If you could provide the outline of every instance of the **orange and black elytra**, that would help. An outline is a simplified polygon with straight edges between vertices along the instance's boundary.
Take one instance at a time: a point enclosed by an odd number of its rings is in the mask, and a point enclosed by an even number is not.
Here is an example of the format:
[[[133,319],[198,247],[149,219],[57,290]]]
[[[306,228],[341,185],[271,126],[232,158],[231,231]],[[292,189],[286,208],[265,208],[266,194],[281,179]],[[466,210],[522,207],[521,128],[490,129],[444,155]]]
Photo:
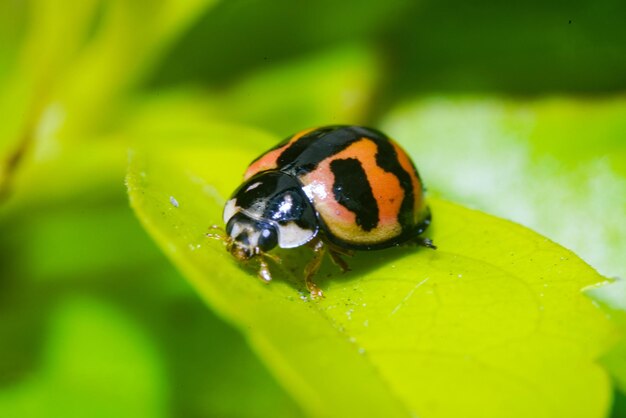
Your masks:
[[[259,277],[266,282],[272,280],[267,259],[279,260],[268,252],[275,247],[293,248],[308,244],[314,251],[313,259],[304,269],[306,287],[313,297],[321,297],[323,293],[312,280],[326,251],[340,268],[347,271],[347,264],[340,256],[351,255],[354,250],[376,250],[409,243],[417,243],[435,249],[431,241],[420,236],[430,224],[431,214],[424,198],[424,187],[415,165],[401,147],[382,133],[374,129],[357,126],[329,126],[304,130],[287,138],[252,162],[245,173],[244,181],[227,202],[224,209],[225,234],[208,234],[224,240],[230,253],[240,261],[259,260]]]

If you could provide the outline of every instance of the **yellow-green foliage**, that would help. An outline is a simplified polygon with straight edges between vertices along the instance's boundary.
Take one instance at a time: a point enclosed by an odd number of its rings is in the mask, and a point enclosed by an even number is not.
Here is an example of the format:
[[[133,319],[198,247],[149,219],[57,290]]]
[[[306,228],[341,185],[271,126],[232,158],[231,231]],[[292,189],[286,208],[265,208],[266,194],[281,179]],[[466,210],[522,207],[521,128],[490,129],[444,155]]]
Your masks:
[[[530,417],[618,417],[626,415],[626,342],[614,343],[625,328],[626,298],[622,277],[626,276],[626,59],[625,3],[609,1],[554,3],[465,2],[236,0],[0,0],[0,417],[292,417],[309,416]],[[434,215],[432,234],[440,249],[397,249],[359,254],[350,261],[354,271],[343,275],[326,265],[318,278],[328,297],[318,302],[307,300],[299,273],[310,255],[306,249],[279,253],[287,260],[270,286],[261,285],[251,270],[239,267],[218,243],[203,237],[211,223],[219,223],[222,202],[239,182],[246,163],[279,139],[310,125],[356,123],[377,127],[393,136],[410,152],[426,183]],[[548,237],[551,241],[527,229],[484,213],[515,221]],[[130,208],[125,175],[135,211]]]

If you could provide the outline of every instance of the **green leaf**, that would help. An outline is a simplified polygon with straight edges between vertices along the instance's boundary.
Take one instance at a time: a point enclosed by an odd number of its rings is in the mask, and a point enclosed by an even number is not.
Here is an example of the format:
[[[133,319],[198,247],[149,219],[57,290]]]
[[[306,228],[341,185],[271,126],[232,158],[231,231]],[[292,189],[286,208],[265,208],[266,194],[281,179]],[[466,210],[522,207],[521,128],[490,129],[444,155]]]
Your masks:
[[[259,71],[243,79],[232,88],[214,99],[214,119],[235,121],[240,124],[249,124],[280,133],[289,132],[296,132],[307,126],[316,126],[331,122],[338,123],[363,123],[374,102],[376,85],[381,77],[382,66],[374,53],[370,49],[356,45],[349,45],[296,59],[292,59],[283,64]]]
[[[386,96],[408,97],[435,92],[456,93],[460,92],[504,94],[509,96],[526,97],[550,96],[560,92],[565,92],[593,97],[602,94],[620,94],[626,86],[625,79],[621,76],[626,70],[626,31],[622,30],[620,23],[626,12],[626,3],[606,1],[599,2],[551,3],[527,2],[512,14],[509,6],[500,2],[483,3],[488,10],[466,2],[456,0],[451,2],[416,2],[413,8],[405,12],[386,35],[382,46],[391,56],[394,64],[390,69],[389,79],[393,81],[385,92]]]
[[[618,324],[621,329],[623,334],[626,334],[626,280],[619,278],[603,284],[586,289],[585,293],[599,303],[607,311],[614,322]],[[603,356],[602,362],[612,375],[616,382],[617,387],[626,395],[626,340],[624,337],[610,352]]]
[[[300,270],[310,254],[305,250],[282,251],[285,269],[274,268],[274,281],[267,286],[256,279],[254,270],[237,265],[219,242],[204,237],[210,224],[220,223],[223,203],[239,182],[247,163],[272,143],[267,136],[251,130],[224,126],[207,126],[201,135],[176,135],[176,145],[158,145],[132,152],[127,180],[131,204],[149,233],[213,308],[240,328],[282,383],[311,416],[402,416],[439,417],[462,416],[493,417],[603,417],[610,402],[610,384],[604,371],[594,361],[615,341],[615,331],[602,312],[581,294],[581,289],[604,279],[572,253],[521,226],[437,199],[430,200],[434,218],[431,233],[439,250],[399,248],[356,255],[350,262],[353,271],[342,276],[327,264],[317,278],[327,297],[313,302],[305,295]]]
[[[385,132],[404,141],[431,190],[495,215],[508,218],[532,228],[571,249],[605,275],[626,277],[626,263],[622,262],[626,249],[626,224],[624,216],[626,210],[626,101],[622,99],[584,100],[557,98],[529,101],[511,101],[498,98],[446,97],[430,97],[399,105],[382,122]]]
[[[127,125],[121,132],[150,130],[159,135],[164,134],[160,128],[164,125],[176,129],[208,119],[254,126],[284,135],[289,132],[296,132],[306,127],[322,125],[329,122],[342,123],[364,123],[375,102],[375,91],[381,77],[382,68],[373,49],[355,43],[293,59],[248,75],[229,87],[199,92],[197,88],[193,89],[176,88],[143,97],[124,109]]]
[[[7,20],[12,23],[0,30],[0,42],[5,38],[11,41],[11,47],[0,53],[0,89],[4,92],[0,99],[0,111],[6,123],[0,124],[0,194],[8,191],[18,164],[25,160],[36,163],[53,160],[76,144],[109,128],[122,99],[156,63],[157,58],[163,53],[188,25],[206,9],[215,4],[215,0],[193,0],[182,2],[163,0],[156,2],[114,0],[110,1],[84,0],[70,8],[55,0],[30,0],[14,5],[1,5],[0,12],[6,12],[0,22]]]
[[[345,2],[323,0],[312,3],[297,3],[287,0],[275,0],[270,2],[254,0],[232,0],[220,2],[218,6],[205,15],[174,49],[163,62],[153,81],[159,85],[198,82],[216,87],[227,84],[237,78],[301,55],[352,42],[370,42],[379,38],[381,33],[395,26],[398,17],[406,14],[414,3],[409,0]]]
[[[0,415],[18,417],[138,417],[163,417],[165,411],[167,387],[166,374],[159,360],[159,354],[150,340],[126,317],[114,308],[90,299],[72,298],[60,305],[52,314],[48,342],[44,348],[42,370],[20,383],[0,392]]]
[[[58,384],[70,369],[92,366],[93,372],[80,381],[92,385],[101,381],[114,382],[129,380],[123,373],[113,376],[99,366],[101,354],[85,347],[94,344],[109,349],[120,336],[130,345],[135,340],[124,331],[132,321],[138,333],[147,333],[160,355],[155,368],[167,370],[167,388],[159,397],[168,400],[160,404],[173,416],[261,417],[260,411],[273,410],[273,417],[297,417],[302,415],[293,401],[279,386],[236,330],[208,312],[203,303],[144,232],[128,205],[125,192],[118,182],[119,196],[90,203],[86,194],[59,205],[46,204],[44,210],[24,207],[7,219],[0,218],[0,251],[3,255],[0,274],[5,280],[2,287],[3,302],[0,308],[0,340],[11,342],[0,346],[0,417],[29,417],[23,410],[28,405],[33,406],[32,416],[54,416],[46,411],[48,401],[45,394],[53,392],[60,404],[67,404],[68,398],[76,395],[76,388]],[[110,416],[124,416],[111,413],[112,408],[128,408],[126,399],[116,398],[104,409],[97,402],[107,394],[81,393],[84,404],[96,401],[92,410],[83,405],[75,411],[83,416],[96,416],[99,408]],[[64,318],[73,326],[81,319],[96,330],[96,336],[81,329],[73,332],[40,331],[51,317],[56,325],[57,308],[61,303]],[[68,294],[72,304],[77,293],[95,295],[107,300],[109,308],[100,310],[99,303],[87,302],[79,305],[99,305],[66,309]],[[58,373],[52,378],[48,372],[49,364],[42,362],[40,352],[55,344],[65,357],[54,360]],[[95,310],[110,318],[111,326],[101,326],[102,319],[92,319]],[[132,372],[148,382],[154,380],[153,376],[140,376],[138,363]],[[241,405],[241,393],[246,393],[246,404]],[[76,342],[77,338],[92,340]]]
[[[619,98],[585,100],[569,98],[555,98],[527,101],[513,101],[496,98],[445,97],[430,97],[409,102],[399,106],[387,116],[383,124],[388,133],[407,140],[407,146],[432,190],[494,214],[507,217],[533,228],[573,250],[602,273],[611,276],[626,277],[626,265],[623,260],[626,249],[626,224],[624,216],[626,205],[626,102]],[[598,301],[618,325],[626,303],[623,284],[617,283],[592,289],[587,294]],[[622,341],[602,361],[622,389],[626,391],[626,341]]]

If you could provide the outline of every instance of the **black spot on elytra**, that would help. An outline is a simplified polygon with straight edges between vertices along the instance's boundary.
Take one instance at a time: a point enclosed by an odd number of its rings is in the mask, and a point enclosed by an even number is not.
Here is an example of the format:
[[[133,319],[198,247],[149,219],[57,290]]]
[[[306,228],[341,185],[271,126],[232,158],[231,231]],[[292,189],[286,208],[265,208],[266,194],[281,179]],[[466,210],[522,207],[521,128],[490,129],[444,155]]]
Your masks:
[[[397,240],[404,240],[422,232],[428,224],[425,218],[416,223],[415,218],[415,196],[410,171],[414,173],[420,183],[424,187],[418,172],[413,164],[409,171],[405,170],[400,163],[396,151],[388,137],[379,131],[374,129],[357,126],[336,125],[319,128],[304,135],[285,149],[277,159],[277,170],[298,179],[317,168],[320,163],[347,148],[354,143],[365,138],[375,143],[377,147],[376,162],[381,169],[396,176],[404,193],[401,197],[402,201],[397,220],[402,228],[402,233]],[[288,143],[294,136],[290,136],[272,149],[277,149]],[[388,243],[382,243],[378,245],[368,245],[367,248],[384,248]],[[336,243],[349,247],[351,243],[341,243],[338,239]],[[361,220],[366,226],[367,222],[361,215]],[[302,225],[308,223],[301,220]],[[353,249],[359,247],[352,244]]]
[[[403,228],[414,225],[415,198],[413,186],[410,175],[400,164],[396,151],[390,141],[377,141],[378,150],[376,156],[377,165],[387,172],[392,173],[399,181],[400,185],[404,192],[404,195],[398,216],[398,221]]]
[[[414,206],[415,198],[413,186],[410,175],[402,166],[399,161],[397,153],[392,144],[384,134],[374,129],[355,126],[351,128],[356,132],[371,139],[377,144],[378,150],[376,156],[377,165],[387,172],[392,173],[399,181],[404,193],[404,197],[401,206],[399,216],[399,223],[404,228],[414,225],[414,212],[416,209]],[[412,161],[411,162],[412,170],[419,182],[423,185],[419,174]]]
[[[351,144],[361,138],[347,127],[337,126],[330,126],[315,130],[303,136],[286,149],[278,158],[277,163],[279,169],[296,176],[300,176],[315,170],[319,163],[327,158],[336,154],[346,148]]]
[[[338,202],[356,215],[356,222],[364,231],[370,231],[378,225],[379,215],[379,209],[370,184],[367,179],[366,174],[361,164],[357,159],[351,158],[347,159],[333,160],[330,164],[330,168],[335,178],[333,186],[334,197]]]
[[[305,135],[289,146],[279,157],[277,161],[278,169],[295,176],[299,177],[314,170],[320,162],[340,152],[348,147],[353,143],[366,137],[377,145],[376,159],[377,165],[387,172],[393,174],[399,181],[404,193],[398,220],[403,229],[412,227],[414,223],[415,199],[413,186],[410,174],[401,166],[396,151],[388,137],[381,132],[375,129],[357,126],[343,126],[339,125],[320,128]],[[417,171],[413,165],[412,170],[421,183],[421,180]]]

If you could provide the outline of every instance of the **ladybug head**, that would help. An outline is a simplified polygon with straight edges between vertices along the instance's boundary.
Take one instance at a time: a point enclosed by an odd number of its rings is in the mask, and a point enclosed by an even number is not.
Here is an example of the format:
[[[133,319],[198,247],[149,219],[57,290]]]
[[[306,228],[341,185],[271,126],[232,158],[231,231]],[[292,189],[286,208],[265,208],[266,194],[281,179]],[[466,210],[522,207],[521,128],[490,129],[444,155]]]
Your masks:
[[[278,241],[276,228],[270,223],[253,219],[243,213],[239,212],[231,217],[226,226],[226,232],[228,235],[228,250],[237,260],[244,261],[262,253],[269,251],[277,245]]]

